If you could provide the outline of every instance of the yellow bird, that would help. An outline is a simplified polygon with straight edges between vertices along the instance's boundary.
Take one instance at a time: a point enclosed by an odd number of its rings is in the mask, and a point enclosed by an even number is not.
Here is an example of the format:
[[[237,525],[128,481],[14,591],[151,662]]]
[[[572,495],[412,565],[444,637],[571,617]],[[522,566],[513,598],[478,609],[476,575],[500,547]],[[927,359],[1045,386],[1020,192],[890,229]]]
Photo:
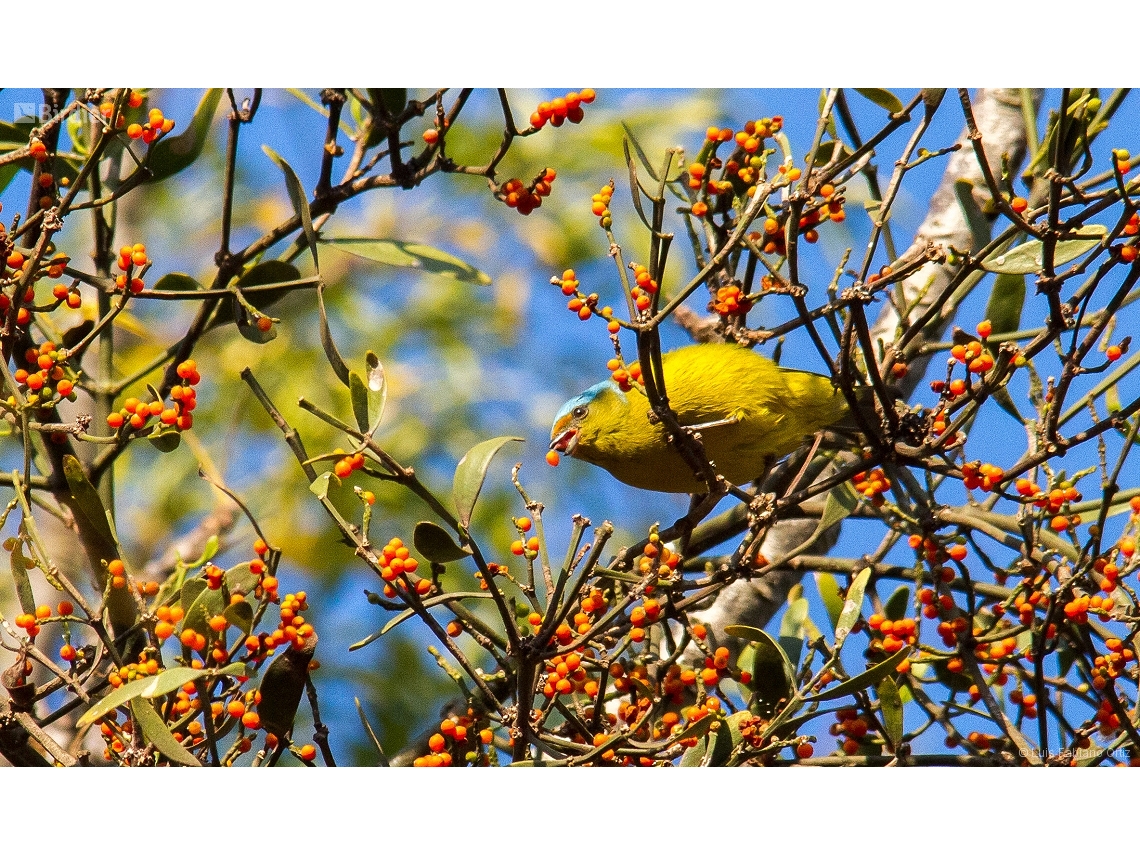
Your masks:
[[[842,420],[848,413],[847,403],[828,377],[778,366],[768,358],[735,344],[708,343],[689,346],[664,354],[661,361],[668,400],[681,425],[698,430],[710,461],[715,464],[717,472],[735,484],[745,484],[763,475],[771,464],[802,445],[809,436]],[[622,482],[646,490],[680,493],[703,493],[707,491],[676,448],[667,442],[665,426],[649,421],[650,406],[643,389],[637,386],[625,393],[612,379],[596,384],[565,404],[556,417],[552,429],[550,448],[604,468]]]

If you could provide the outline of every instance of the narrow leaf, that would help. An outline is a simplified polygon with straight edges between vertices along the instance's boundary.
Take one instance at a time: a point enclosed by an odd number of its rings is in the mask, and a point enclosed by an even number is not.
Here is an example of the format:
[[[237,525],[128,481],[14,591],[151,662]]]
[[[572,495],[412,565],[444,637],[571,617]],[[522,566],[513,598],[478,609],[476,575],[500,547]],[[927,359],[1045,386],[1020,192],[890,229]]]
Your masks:
[[[77,508],[91,524],[95,531],[105,542],[106,549],[118,554],[117,540],[112,532],[106,511],[95,488],[88,479],[80,462],[74,455],[65,455],[63,459],[64,473]]]
[[[802,597],[790,603],[782,618],[778,642],[783,648],[794,668],[799,662],[803,642],[804,624],[808,614],[808,601]]]
[[[458,463],[453,480],[453,500],[458,513],[459,522],[464,531],[468,528],[475,505],[483,484],[488,467],[496,454],[506,443],[514,441],[524,442],[523,438],[505,436],[486,440],[471,448]]]
[[[320,242],[341,251],[390,266],[414,269],[464,282],[485,285],[492,283],[491,277],[458,258],[434,247],[397,240],[354,237],[321,238]]]
[[[973,194],[974,185],[969,179],[959,178],[954,183],[954,191],[971,234],[971,249],[975,251],[987,245],[990,238],[991,226]]]
[[[257,285],[268,285],[293,281],[301,279],[300,273],[293,265],[277,260],[269,260],[260,263],[251,268],[233,284],[234,289],[241,290]],[[266,312],[288,293],[285,288],[243,293],[246,302],[261,312]],[[215,316],[210,328],[235,321],[234,301],[230,299],[223,302]]]
[[[649,162],[644,150],[629,126],[623,119],[620,124],[630,147],[631,147],[648,175],[655,181],[659,180],[655,170]]]
[[[220,669],[195,669],[187,667],[172,668],[153,676],[131,681],[121,686],[99,700],[81,716],[77,723],[80,728],[94,723],[113,709],[128,702],[134,698],[154,698],[163,696],[177,690],[185,683],[224,676],[234,676],[246,674],[246,667],[240,663],[235,663]]]
[[[27,571],[28,560],[23,553],[23,541],[12,537],[13,545],[10,558],[10,566],[18,598],[21,608],[25,614],[34,614],[36,610],[36,604],[34,594]]]
[[[879,682],[877,689],[880,705],[880,710],[887,736],[893,746],[897,748],[903,738],[903,704],[898,687],[894,681],[893,676],[888,675]]]
[[[864,568],[856,577],[850,587],[835,629],[835,638],[837,647],[841,646],[854,625],[860,617],[865,589],[871,577],[871,568]]]
[[[230,625],[235,626],[247,635],[251,632],[253,624],[253,617],[254,617],[252,605],[245,600],[230,604],[225,608],[222,614]]]
[[[317,235],[314,229],[307,195],[301,182],[295,172],[285,159],[270,147],[263,144],[262,149],[278,166],[283,172],[289,197],[295,211],[299,216],[306,241],[312,255],[315,267],[319,270],[319,262],[317,252]]]
[[[985,311],[985,317],[992,323],[992,333],[1010,333],[1020,328],[1022,311],[1024,305],[1026,293],[1025,279],[1023,274],[999,273],[996,278]]]
[[[877,105],[885,109],[892,114],[899,113],[904,109],[904,105],[893,93],[886,89],[874,88],[855,88],[855,91]]]
[[[213,117],[223,94],[223,89],[207,89],[196,110],[188,128],[177,136],[162,138],[152,146],[147,163],[151,174],[147,181],[154,182],[166,179],[188,167],[198,158],[203,151]]]
[[[844,482],[828,492],[823,511],[816,529],[817,534],[827,530],[847,517],[854,511],[858,503],[858,496],[850,483]]]
[[[383,366],[378,357],[372,350],[366,352],[365,359],[367,371],[366,378],[366,385],[368,392],[368,405],[369,435],[375,432],[380,424],[386,402],[387,388],[386,376]]]
[[[755,646],[752,655],[752,680],[749,685],[764,714],[772,714],[780,702],[791,698],[794,692],[795,678],[794,668],[784,648],[762,629],[741,625],[725,626],[726,634],[753,642]]]
[[[893,621],[903,618],[907,612],[911,597],[911,589],[905,585],[900,585],[892,594],[884,606],[884,613],[887,618]]]
[[[310,491],[320,499],[326,499],[331,485],[334,481],[337,486],[341,484],[340,480],[333,472],[329,471],[319,475],[311,482],[309,487]]]
[[[349,386],[352,409],[359,429],[362,433],[367,433],[369,429],[368,391],[359,374],[350,370],[349,375]]]
[[[411,608],[402,611],[386,623],[380,630],[349,646],[350,651],[361,649],[379,638],[393,629],[415,614]],[[466,599],[485,599],[493,596],[488,592],[464,591],[457,591],[443,594],[423,600],[423,606],[427,608],[451,601]]]
[[[323,286],[318,286],[317,293],[319,316],[319,330],[322,346],[330,365],[338,379],[345,385],[351,387],[350,371],[339,351],[332,337],[325,305],[323,298]]]
[[[817,572],[814,576],[820,597],[826,609],[833,628],[838,626],[839,619],[843,608],[843,599],[839,594],[839,585],[832,574]]]
[[[856,676],[844,682],[809,697],[812,702],[816,702],[844,697],[879,683],[885,677],[889,677],[896,673],[896,666],[906,658],[910,651],[911,647],[905,647],[893,655]]]
[[[155,448],[162,453],[168,453],[177,449],[181,442],[181,434],[177,429],[168,427],[164,428],[157,425],[147,438],[148,442]]]
[[[378,753],[379,757],[377,765],[385,768],[389,767],[389,762],[378,738],[373,729],[368,721],[359,698],[354,697],[354,702],[357,709],[360,720],[365,731]]]
[[[1030,240],[1002,254],[985,259],[980,265],[989,272],[1015,274],[1038,274],[1043,272],[1043,245],[1041,241]],[[1105,225],[1093,224],[1082,227],[1077,233],[1081,237],[1057,242],[1054,253],[1054,264],[1059,265],[1075,260],[1098,246],[1107,231]]]
[[[201,766],[200,762],[176,740],[165,722],[149,702],[139,697],[130,700],[130,710],[135,722],[139,726],[146,741],[171,761],[180,765],[197,767]]]

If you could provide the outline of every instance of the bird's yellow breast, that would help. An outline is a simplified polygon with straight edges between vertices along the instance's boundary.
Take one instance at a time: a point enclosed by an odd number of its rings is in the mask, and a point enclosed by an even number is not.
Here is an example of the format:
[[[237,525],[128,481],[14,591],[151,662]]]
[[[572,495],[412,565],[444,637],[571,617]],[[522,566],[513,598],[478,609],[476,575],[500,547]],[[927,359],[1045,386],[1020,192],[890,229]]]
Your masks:
[[[719,473],[737,485],[759,478],[769,465],[801,445],[811,435],[845,416],[848,407],[828,378],[806,372],[784,369],[759,354],[733,344],[699,344],[664,354],[662,364],[669,404],[683,427],[723,423],[698,429],[707,454]],[[576,423],[579,433],[572,455],[604,468],[621,481],[640,488],[666,492],[704,492],[704,487],[673,445],[668,442],[663,425],[650,422],[648,401],[641,388],[622,393],[614,386],[596,395],[589,403],[587,414]]]

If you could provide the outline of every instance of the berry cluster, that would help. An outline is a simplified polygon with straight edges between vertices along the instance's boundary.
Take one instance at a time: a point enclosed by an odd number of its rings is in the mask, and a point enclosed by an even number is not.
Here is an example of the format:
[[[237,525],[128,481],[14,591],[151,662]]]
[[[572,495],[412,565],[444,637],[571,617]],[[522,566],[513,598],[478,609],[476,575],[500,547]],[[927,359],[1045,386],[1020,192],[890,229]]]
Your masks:
[[[857,492],[865,498],[869,499],[874,507],[880,507],[886,502],[883,496],[891,487],[891,483],[881,468],[876,468],[868,472],[858,473],[851,478]]]
[[[385,581],[384,593],[385,597],[394,598],[398,596],[397,588],[401,591],[406,592],[413,590],[420,595],[428,594],[434,588],[431,580],[419,577],[416,572],[419,566],[418,560],[411,556],[410,552],[401,539],[393,536],[381,551],[378,561],[380,576]]]
[[[612,180],[591,197],[591,211],[593,215],[598,217],[600,226],[604,229],[609,229],[612,225],[612,215],[609,207],[615,186]]]
[[[878,753],[878,747],[872,747],[872,740],[868,735],[878,727],[874,717],[867,714],[860,715],[859,711],[853,707],[846,707],[835,711],[836,722],[830,726],[829,732],[834,736],[839,737],[839,746],[843,753],[849,756],[857,755],[864,747],[871,749],[874,753]]]
[[[57,402],[64,399],[73,401],[76,399],[74,378],[62,354],[51,341],[45,341],[37,348],[29,348],[23,356],[27,368],[20,367],[14,372],[13,377],[26,397],[27,402],[32,405]],[[15,398],[9,398],[8,404],[15,405]]]
[[[643,385],[644,381],[641,372],[639,362],[626,367],[622,361],[616,357],[610,359],[607,363],[607,369],[611,371],[611,378],[624,393],[630,391],[635,383]]]
[[[335,475],[342,480],[348,478],[354,472],[364,467],[365,459],[363,453],[358,453],[350,455],[346,454],[342,449],[338,449],[333,453],[345,455],[335,462],[333,470]]]
[[[715,298],[710,302],[709,309],[722,317],[745,316],[753,306],[757,296],[745,294],[740,285],[732,284],[719,287],[716,292]]]
[[[117,266],[123,272],[116,277],[115,284],[117,290],[122,291],[129,289],[132,294],[138,294],[144,289],[145,284],[142,278],[152,263],[147,255],[145,245],[141,243],[131,245],[125,245],[121,247]]]
[[[631,263],[630,267],[634,275],[635,283],[630,292],[630,296],[638,312],[643,313],[648,312],[652,304],[653,295],[657,294],[659,290],[659,285],[651,276],[647,267],[638,263]]]
[[[985,492],[989,492],[999,485],[1004,478],[1004,470],[994,464],[979,462],[963,464],[962,470],[965,486],[969,489],[979,489]]]
[[[584,111],[582,105],[592,103],[597,96],[593,89],[587,88],[577,92],[568,92],[565,96],[552,99],[552,101],[540,103],[529,119],[531,127],[537,130],[545,126],[548,122],[554,127],[560,127],[564,122],[579,123],[584,119]]]
[[[528,215],[535,209],[541,206],[543,197],[549,196],[552,189],[552,185],[557,176],[556,170],[547,167],[528,185],[524,185],[520,178],[512,178],[505,182],[495,195],[505,203],[508,207],[516,209],[520,214]]]
[[[881,633],[883,637],[880,643],[881,649],[888,654],[895,653],[907,645],[913,645],[917,642],[916,631],[916,622],[910,618],[903,618],[896,620],[891,620],[884,615],[876,613],[870,616],[867,622],[870,628]]]
[[[148,121],[144,124],[132,123],[126,129],[127,136],[133,140],[142,138],[143,142],[149,145],[156,141],[159,137],[170,132],[175,127],[175,120],[165,117],[161,109],[152,107],[147,116]]]
[[[126,399],[120,411],[107,416],[107,425],[114,430],[119,430],[126,426],[129,430],[138,431],[146,427],[152,417],[157,417],[161,425],[182,431],[190,429],[193,424],[192,412],[197,406],[196,391],[193,387],[202,380],[193,359],[183,361],[177,368],[177,374],[185,383],[171,388],[169,406],[159,399],[146,402],[134,397]]]
[[[550,281],[552,285],[559,287],[564,295],[571,298],[567,304],[567,309],[577,315],[580,320],[585,321],[596,315],[607,321],[608,327],[611,333],[616,332],[621,327],[613,317],[613,308],[608,306],[597,307],[601,297],[596,293],[586,294],[579,290],[581,284],[573,269],[568,269],[563,272],[561,277],[552,277]]]

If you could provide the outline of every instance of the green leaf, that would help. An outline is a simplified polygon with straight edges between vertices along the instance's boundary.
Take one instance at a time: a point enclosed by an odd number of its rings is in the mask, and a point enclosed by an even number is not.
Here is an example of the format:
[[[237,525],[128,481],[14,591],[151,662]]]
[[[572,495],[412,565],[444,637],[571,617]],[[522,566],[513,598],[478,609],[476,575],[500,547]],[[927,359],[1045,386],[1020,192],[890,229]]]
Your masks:
[[[21,608],[25,614],[34,614],[36,610],[36,604],[34,594],[27,571],[28,560],[23,553],[23,540],[11,537],[12,547],[10,558],[10,566],[18,598]]]
[[[251,562],[246,561],[235,565],[225,572],[225,581],[226,587],[230,594],[240,593],[248,597],[252,597],[262,578],[262,575],[253,573],[250,568]]]
[[[204,286],[195,279],[187,274],[179,272],[174,272],[163,275],[154,285],[152,291],[168,291],[189,292],[206,290]]]
[[[177,136],[162,138],[151,147],[147,164],[151,173],[148,182],[161,181],[176,174],[192,164],[202,153],[213,118],[222,97],[223,89],[207,89],[196,110],[188,128]]]
[[[826,140],[821,142],[816,151],[814,162],[814,166],[823,166],[830,162],[835,154],[836,148],[838,148],[841,156],[846,153],[846,148],[839,140]]]
[[[992,333],[1010,333],[1020,328],[1022,311],[1024,305],[1026,293],[1024,274],[1000,273],[996,278],[985,311],[985,318],[992,323]]]
[[[77,508],[91,524],[96,534],[105,541],[106,550],[119,554],[117,538],[113,534],[107,513],[95,488],[88,479],[80,462],[74,455],[64,455],[63,459],[64,473]]]
[[[844,482],[828,492],[823,511],[816,529],[816,534],[824,532],[850,515],[858,505],[858,496],[849,482]]]
[[[885,677],[892,677],[896,672],[896,666],[905,659],[912,649],[908,646],[856,676],[848,680],[816,694],[810,696],[809,700],[813,703],[847,696],[879,683]]]
[[[155,427],[147,438],[149,443],[160,452],[165,454],[174,451],[179,447],[181,440],[181,434],[176,428],[157,425]]]
[[[140,697],[130,700],[130,710],[135,722],[139,726],[146,741],[172,762],[185,766],[201,767],[200,762],[176,740],[165,722],[149,702]]]
[[[991,272],[1013,274],[1038,274],[1043,272],[1043,245],[1041,241],[1030,240],[1002,254],[987,258],[980,264],[984,269]],[[1076,259],[1100,245],[1101,239],[1107,232],[1106,226],[1093,224],[1082,227],[1077,233],[1077,238],[1057,242],[1054,253],[1054,265],[1060,265]]]
[[[898,620],[906,616],[911,598],[911,589],[905,585],[900,585],[892,594],[884,606],[884,611],[885,617],[893,621]]]
[[[506,443],[514,441],[524,442],[524,438],[504,436],[484,441],[471,448],[458,463],[453,480],[453,500],[458,513],[459,525],[466,531],[470,522],[474,507],[482,487],[488,467],[496,454]]]
[[[860,617],[865,590],[871,576],[871,568],[863,568],[856,577],[850,587],[835,629],[836,648],[841,647],[852,628]]]
[[[354,700],[362,726],[379,755],[377,765],[384,768],[388,768],[390,764],[378,738],[373,729],[368,721],[359,698],[354,697]]]
[[[704,723],[703,742],[687,750],[680,761],[680,767],[720,767],[725,765],[732,753],[733,748],[741,741],[740,726],[741,722],[753,716],[749,711],[740,711],[722,720],[717,720],[712,716],[707,716],[692,725],[689,730],[698,730],[697,726]],[[718,725],[717,729],[712,731],[712,725],[715,721]],[[687,737],[678,735],[678,739]]]
[[[808,601],[801,597],[790,603],[782,618],[778,642],[783,648],[794,668],[799,662],[803,641],[804,623],[808,615]]]
[[[366,384],[368,392],[368,411],[371,434],[379,427],[386,402],[387,388],[386,376],[383,366],[378,357],[373,351],[367,350],[365,357],[367,371],[366,378]]]
[[[113,709],[128,702],[134,698],[157,698],[175,691],[188,682],[225,676],[236,676],[246,674],[246,667],[241,663],[234,663],[219,669],[195,669],[187,667],[172,668],[153,676],[131,681],[121,686],[99,700],[81,716],[77,723],[78,728],[93,724]]]
[[[63,333],[62,340],[63,344],[69,349],[74,347],[94,329],[94,320],[87,319],[70,328]]]
[[[310,491],[320,499],[327,499],[330,486],[334,481],[336,486],[340,486],[341,480],[331,471],[319,474],[311,483],[309,487]]]
[[[349,385],[352,410],[359,429],[362,433],[368,433],[369,429],[368,398],[368,390],[357,372],[349,370]]]
[[[877,692],[880,702],[880,711],[887,736],[892,746],[897,748],[902,741],[903,733],[903,704],[898,687],[894,681],[893,676],[888,675],[879,682]]]
[[[206,580],[198,576],[185,580],[179,591],[179,601],[184,613],[188,613],[191,607],[198,598],[208,587]]]
[[[959,178],[954,183],[954,191],[971,234],[971,249],[975,251],[989,244],[991,230],[990,222],[986,217],[973,194],[974,184],[966,178]]]
[[[232,287],[241,290],[258,285],[268,285],[298,280],[302,277],[295,266],[279,260],[269,260],[260,263],[251,268],[234,283]],[[248,303],[258,310],[265,312],[288,292],[284,289],[273,289],[266,291],[254,291],[243,295]],[[210,328],[235,321],[234,305],[237,301],[231,298],[225,301],[219,306]]]
[[[198,592],[198,596],[190,603],[189,607],[183,606],[185,614],[182,622],[182,626],[208,637],[214,632],[208,626],[209,619],[222,613],[226,609],[227,599],[220,589],[212,589],[206,588]],[[183,594],[187,587],[184,585]]]
[[[632,130],[626,122],[622,119],[621,126],[629,146],[635,154],[648,175],[655,181],[659,180],[655,170],[649,162],[644,150]]]
[[[303,232],[314,261],[314,265],[319,271],[319,264],[317,252],[317,235],[314,229],[307,194],[297,175],[288,162],[270,147],[263,144],[262,149],[278,166],[282,171],[285,177],[287,191],[294,209],[300,219]]]
[[[337,378],[346,386],[351,388],[350,371],[333,340],[323,297],[324,286],[320,285],[316,290],[318,304],[319,318],[319,331],[321,343],[327,359]]]
[[[783,647],[762,629],[741,625],[731,625],[724,628],[726,634],[754,643],[739,659],[751,666],[741,670],[750,670],[753,676],[749,686],[764,715],[773,713],[780,702],[790,699],[794,693],[795,679],[794,667]]]
[[[378,631],[361,640],[350,645],[348,649],[352,651],[358,650],[378,639],[414,615],[415,611],[409,608],[402,611],[390,620]],[[424,600],[422,605],[426,608],[452,601],[466,599],[484,599],[492,597],[491,592],[461,591],[456,591],[435,596]]]
[[[190,563],[185,563],[186,569],[193,569],[201,566],[212,559],[217,554],[220,545],[219,540],[217,535],[211,535],[205,543],[202,553],[199,558]]]
[[[448,563],[462,559],[472,554],[472,548],[458,545],[447,531],[440,526],[430,521],[421,521],[416,524],[413,531],[413,543],[417,551],[430,562]]]
[[[341,251],[390,266],[414,269],[464,282],[486,285],[491,283],[491,277],[456,257],[434,247],[397,240],[353,237],[321,238],[320,242]]]
[[[252,631],[254,614],[252,605],[246,599],[226,606],[222,614],[229,624],[238,628],[247,635]]]
[[[893,114],[901,112],[904,108],[903,104],[893,93],[886,89],[872,88],[855,88],[855,91],[872,102]]]
[[[815,572],[814,576],[819,594],[834,629],[837,625],[843,608],[843,600],[840,596],[838,583],[832,575],[828,573]]]

